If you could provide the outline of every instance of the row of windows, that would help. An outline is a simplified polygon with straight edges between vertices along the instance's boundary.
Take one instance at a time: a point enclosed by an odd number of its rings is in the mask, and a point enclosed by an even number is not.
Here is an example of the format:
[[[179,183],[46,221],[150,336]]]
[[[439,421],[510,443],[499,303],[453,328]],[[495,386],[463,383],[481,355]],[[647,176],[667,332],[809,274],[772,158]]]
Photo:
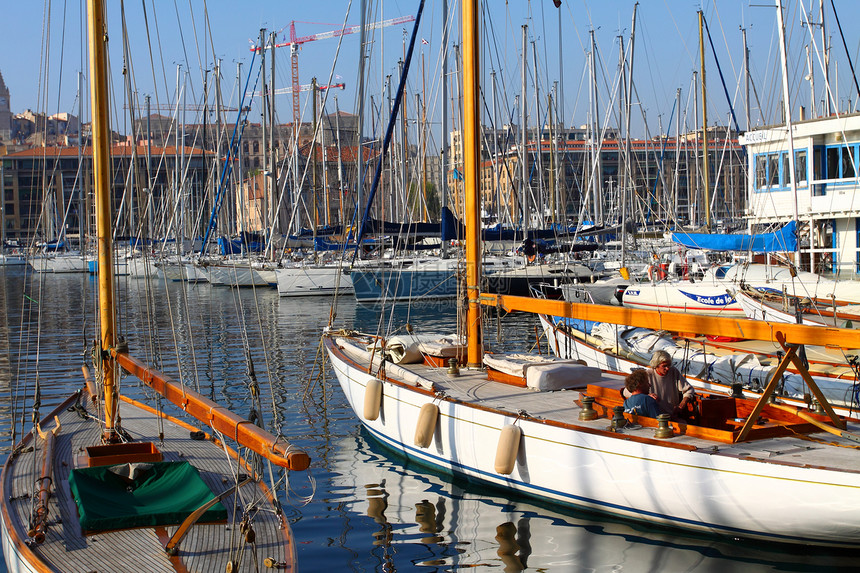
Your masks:
[[[860,157],[860,143],[827,146],[814,146],[812,154],[812,181],[822,181],[851,180],[857,178],[858,168],[858,157]],[[754,182],[756,190],[784,189],[791,185],[788,176],[790,172],[788,151],[775,152],[755,155],[755,178]],[[806,187],[809,176],[809,165],[807,159],[808,150],[795,151],[795,182],[798,187]]]
[[[790,169],[788,152],[774,152],[776,153],[760,154],[755,156],[755,189],[762,190],[776,188],[787,188],[790,184],[789,177]],[[795,151],[795,182],[798,187],[806,187],[808,175],[807,158],[807,150]]]

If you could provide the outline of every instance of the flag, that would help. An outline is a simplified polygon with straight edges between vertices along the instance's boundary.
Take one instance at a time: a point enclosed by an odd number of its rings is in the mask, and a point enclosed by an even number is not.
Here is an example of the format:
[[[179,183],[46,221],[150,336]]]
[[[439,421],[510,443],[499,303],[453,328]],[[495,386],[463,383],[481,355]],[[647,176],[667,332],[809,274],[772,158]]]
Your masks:
[[[429,41],[425,40],[427,39],[422,38],[422,44],[429,45]]]
[[[462,173],[457,169],[455,168],[453,171],[452,178],[455,180],[460,180],[460,181],[464,180]]]

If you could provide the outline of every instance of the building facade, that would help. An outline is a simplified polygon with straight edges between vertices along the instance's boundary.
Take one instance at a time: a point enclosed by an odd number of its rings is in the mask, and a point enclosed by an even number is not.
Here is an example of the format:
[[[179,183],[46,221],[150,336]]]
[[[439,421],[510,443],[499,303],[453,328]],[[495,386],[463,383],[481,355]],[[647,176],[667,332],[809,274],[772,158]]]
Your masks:
[[[800,268],[817,272],[833,272],[840,276],[853,277],[860,271],[860,192],[860,113],[795,122],[793,126],[794,177],[792,177],[790,144],[787,126],[772,126],[750,131],[741,136],[740,141],[747,149],[749,177],[747,218],[753,231],[798,220]]]

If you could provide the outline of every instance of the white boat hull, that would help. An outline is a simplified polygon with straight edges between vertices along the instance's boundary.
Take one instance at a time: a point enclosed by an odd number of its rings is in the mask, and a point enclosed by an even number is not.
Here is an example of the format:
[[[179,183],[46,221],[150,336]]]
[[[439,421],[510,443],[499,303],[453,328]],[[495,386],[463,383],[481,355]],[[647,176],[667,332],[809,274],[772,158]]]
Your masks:
[[[723,286],[713,286],[701,283],[679,282],[660,282],[655,284],[642,283],[630,286],[624,292],[622,299],[623,306],[631,308],[672,312],[684,312],[696,314],[729,317],[745,317],[743,308]]]
[[[860,524],[855,507],[860,501],[860,474],[746,459],[743,455],[713,455],[708,451],[626,440],[605,431],[607,420],[602,420],[602,427],[583,428],[498,410],[491,407],[455,401],[415,388],[384,381],[382,412],[376,420],[360,420],[374,437],[403,454],[446,472],[543,499],[658,523],[726,535],[761,538],[794,543],[855,544],[860,540]],[[353,410],[361,417],[368,382],[374,378],[327,343],[327,347],[335,373]],[[514,423],[522,429],[522,436],[515,467],[511,475],[501,475],[494,470],[495,454],[501,428]],[[439,419],[429,448],[412,445],[422,405],[435,402],[439,407]],[[839,504],[821,504],[823,499],[841,499]]]
[[[88,268],[86,258],[79,254],[75,255],[43,255],[31,257],[28,261],[32,268],[37,272],[68,273],[87,272]]]
[[[279,295],[287,297],[310,296],[325,296],[340,293],[348,294],[353,292],[352,280],[350,275],[343,273],[340,266],[328,266],[301,265],[276,269],[277,286]]]

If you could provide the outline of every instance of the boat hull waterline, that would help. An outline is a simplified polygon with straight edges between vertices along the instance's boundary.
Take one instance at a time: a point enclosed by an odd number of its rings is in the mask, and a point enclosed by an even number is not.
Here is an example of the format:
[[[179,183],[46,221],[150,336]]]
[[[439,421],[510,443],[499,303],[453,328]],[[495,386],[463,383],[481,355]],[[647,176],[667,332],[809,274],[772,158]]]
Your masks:
[[[541,499],[657,523],[718,534],[756,538],[782,542],[842,546],[860,545],[860,523],[853,509],[860,500],[860,474],[749,459],[744,452],[751,444],[723,445],[719,449],[690,447],[680,441],[631,440],[607,430],[608,419],[579,424],[555,423],[442,396],[399,383],[384,380],[382,414],[372,422],[361,417],[366,386],[374,377],[344,354],[330,338],[326,342],[333,369],[350,404],[370,434],[404,455],[447,472]],[[494,472],[494,458],[501,427],[515,423],[523,432],[514,472],[509,477]],[[435,402],[440,409],[432,444],[426,449],[411,445],[422,405]],[[575,411],[574,393],[563,395]],[[823,504],[826,499],[840,499],[839,504]]]

